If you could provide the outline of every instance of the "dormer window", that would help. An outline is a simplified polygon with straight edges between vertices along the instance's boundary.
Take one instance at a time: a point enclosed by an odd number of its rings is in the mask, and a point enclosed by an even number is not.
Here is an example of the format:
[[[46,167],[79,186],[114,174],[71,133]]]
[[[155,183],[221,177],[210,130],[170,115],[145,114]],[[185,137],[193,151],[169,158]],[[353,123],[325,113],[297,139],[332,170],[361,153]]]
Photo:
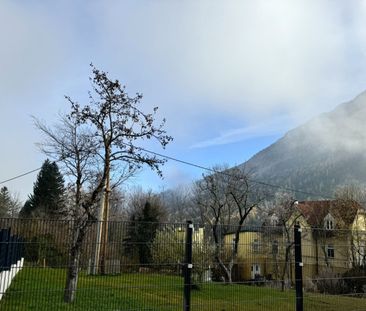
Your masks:
[[[333,230],[334,229],[334,225],[332,220],[327,220],[326,223],[326,229],[329,230]]]
[[[328,214],[324,219],[324,228],[327,230],[334,230],[335,228],[335,219],[331,216],[333,215]]]
[[[273,226],[277,226],[279,221],[279,219],[276,215],[272,215],[270,218],[270,225]]]

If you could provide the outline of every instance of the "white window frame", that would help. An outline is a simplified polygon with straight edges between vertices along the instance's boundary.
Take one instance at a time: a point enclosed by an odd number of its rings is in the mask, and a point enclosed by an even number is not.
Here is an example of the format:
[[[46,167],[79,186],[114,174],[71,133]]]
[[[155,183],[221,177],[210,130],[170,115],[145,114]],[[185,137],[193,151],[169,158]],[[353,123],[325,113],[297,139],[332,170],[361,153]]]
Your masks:
[[[333,218],[331,214],[328,214],[324,219],[324,227],[325,229],[330,231],[335,229],[335,221],[334,216]]]

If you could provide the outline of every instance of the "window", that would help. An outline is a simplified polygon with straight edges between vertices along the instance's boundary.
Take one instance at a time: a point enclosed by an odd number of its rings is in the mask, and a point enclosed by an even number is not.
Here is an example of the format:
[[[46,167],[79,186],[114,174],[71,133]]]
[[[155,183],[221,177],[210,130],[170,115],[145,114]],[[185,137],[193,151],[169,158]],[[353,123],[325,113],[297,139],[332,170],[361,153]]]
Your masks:
[[[334,225],[332,220],[327,220],[326,223],[326,229],[329,230],[333,230],[334,229]]]
[[[258,239],[254,239],[253,243],[252,244],[252,248],[253,252],[259,252],[260,248],[260,243]]]
[[[278,241],[276,240],[275,239],[272,243],[272,254],[274,255],[278,254]]]
[[[270,218],[270,225],[273,226],[277,226],[279,221],[278,217],[276,215],[272,215]]]
[[[330,258],[334,258],[335,253],[334,252],[334,246],[332,245],[328,245],[327,248],[327,257]]]
[[[324,219],[324,228],[327,230],[334,230],[335,228],[335,221],[331,214],[328,214]]]

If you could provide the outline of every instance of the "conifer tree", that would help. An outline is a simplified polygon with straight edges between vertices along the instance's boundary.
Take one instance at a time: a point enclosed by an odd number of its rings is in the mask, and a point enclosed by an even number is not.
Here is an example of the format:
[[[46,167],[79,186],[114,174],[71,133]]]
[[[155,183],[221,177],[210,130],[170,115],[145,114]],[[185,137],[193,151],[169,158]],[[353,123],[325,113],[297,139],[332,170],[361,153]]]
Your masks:
[[[0,217],[4,217],[8,216],[8,212],[11,204],[11,198],[7,186],[6,188],[5,186],[0,189]]]
[[[17,196],[10,192],[6,186],[0,188],[0,217],[16,217],[21,207],[20,202]]]
[[[52,162],[47,159],[43,164],[34,184],[33,190],[33,194],[30,195],[20,213],[20,217],[51,218],[57,218],[63,215],[64,209],[64,197],[65,193],[64,180],[56,163]]]

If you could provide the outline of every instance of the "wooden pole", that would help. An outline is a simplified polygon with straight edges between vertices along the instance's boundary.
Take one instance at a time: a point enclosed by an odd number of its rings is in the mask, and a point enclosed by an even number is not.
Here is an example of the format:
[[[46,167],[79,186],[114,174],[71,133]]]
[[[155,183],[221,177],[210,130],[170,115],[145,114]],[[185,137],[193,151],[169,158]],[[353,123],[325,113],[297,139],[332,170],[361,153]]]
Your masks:
[[[109,211],[109,207],[110,185],[110,169],[109,167],[107,171],[106,184],[104,198],[104,204],[103,221],[102,242],[100,264],[100,272],[101,274],[105,274],[106,254],[107,249],[106,248],[108,240],[108,231]]]

